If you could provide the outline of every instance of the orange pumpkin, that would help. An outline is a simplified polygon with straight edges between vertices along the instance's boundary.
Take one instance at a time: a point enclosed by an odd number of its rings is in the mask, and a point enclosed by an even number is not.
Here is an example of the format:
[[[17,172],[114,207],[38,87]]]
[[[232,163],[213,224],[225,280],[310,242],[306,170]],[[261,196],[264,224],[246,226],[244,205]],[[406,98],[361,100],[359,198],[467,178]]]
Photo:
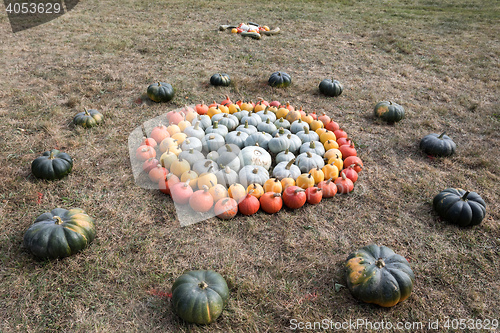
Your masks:
[[[296,185],[296,181],[292,178],[286,177],[288,178],[284,178],[281,180],[281,184],[284,191],[288,186],[294,186]]]
[[[236,200],[238,202],[246,196],[246,190],[243,185],[239,184],[231,184],[228,190],[228,195],[232,198]]]
[[[297,186],[303,189],[314,186],[315,184],[315,182],[313,176],[309,173],[303,173],[298,177],[296,182]]]
[[[265,192],[270,192],[281,193],[283,188],[282,184],[279,179],[275,178],[269,178],[264,184],[263,188]]]
[[[330,179],[335,180],[337,177],[338,179],[339,171],[339,170],[337,166],[333,164],[326,164],[322,169],[324,176],[325,179]]]
[[[238,211],[238,204],[235,199],[229,198],[223,198],[219,200],[218,200],[214,206],[214,213],[218,218],[225,219],[230,219],[234,217],[237,213]]]
[[[319,167],[315,168],[314,168],[309,171],[309,174],[313,177],[314,181],[314,184],[318,184],[320,182],[324,180],[325,176],[323,171]]]
[[[196,191],[190,196],[189,200],[189,204],[194,211],[199,212],[208,212],[212,207],[214,203],[214,200],[212,196],[209,192],[209,187],[205,186],[200,190]]]
[[[259,201],[260,203],[260,208],[267,213],[272,214],[276,213],[280,210],[281,210],[283,203],[280,193],[272,192],[266,192],[261,196]]]
[[[252,195],[256,197],[258,199],[264,194],[264,190],[262,186],[260,184],[254,183],[252,184],[250,184],[247,188],[247,193]]]

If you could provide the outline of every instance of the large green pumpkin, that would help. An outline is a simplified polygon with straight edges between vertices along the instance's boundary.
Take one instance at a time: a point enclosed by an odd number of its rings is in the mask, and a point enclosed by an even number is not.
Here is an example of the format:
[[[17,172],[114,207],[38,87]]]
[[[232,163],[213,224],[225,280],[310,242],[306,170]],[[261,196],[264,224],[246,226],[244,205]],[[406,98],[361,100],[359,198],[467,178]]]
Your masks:
[[[320,82],[319,87],[320,92],[326,96],[335,97],[339,96],[342,92],[343,91],[343,87],[340,83],[339,81],[330,79],[325,79]]]
[[[227,304],[229,296],[229,290],[226,282],[220,274],[211,270],[197,270],[195,271],[188,271],[176,279],[172,287],[172,296],[171,300],[174,311],[180,318],[187,322],[198,324],[209,324],[215,321],[220,315]]]
[[[94,223],[92,218],[81,209],[75,208],[68,210],[60,208],[56,208],[49,212],[40,215],[28,229],[24,236],[24,246],[32,252],[36,256],[42,259],[51,259],[67,257],[84,249],[92,242],[96,234]]]
[[[75,125],[79,125],[83,127],[92,127],[96,126],[101,123],[103,119],[103,115],[98,111],[94,109],[88,109],[90,110],[85,109],[84,111],[79,113],[74,117],[73,122]]]
[[[374,114],[375,116],[384,120],[390,123],[398,122],[404,118],[405,114],[404,108],[400,105],[391,101],[383,101],[378,103],[377,103],[374,109]]]
[[[456,149],[456,145],[450,137],[448,137],[444,132],[441,134],[432,133],[427,135],[421,139],[420,143],[420,147],[426,154],[434,156],[449,156],[455,153]]]
[[[210,79],[210,83],[215,86],[229,86],[231,82],[231,80],[228,74],[224,73],[217,73],[213,75],[212,75]]]
[[[173,99],[174,95],[174,90],[171,84],[160,82],[152,84],[147,87],[147,94],[150,99],[156,102],[167,102]]]
[[[391,307],[404,300],[410,296],[414,283],[415,277],[407,260],[400,255],[396,254],[388,247],[371,244],[350,254],[347,259],[345,264],[346,270],[346,277],[348,288],[355,297],[367,303],[372,303],[377,304],[383,307]]]
[[[446,220],[454,224],[464,227],[478,225],[484,219],[486,212],[486,204],[479,194],[475,192],[471,192],[456,188],[449,188],[444,190],[434,197],[433,201],[433,205],[436,211],[442,219]]]
[[[73,165],[73,161],[71,157],[66,153],[60,152],[59,150],[53,149],[45,152],[39,157],[34,160],[31,165],[32,173],[38,178],[50,180],[60,179],[71,172]]]
[[[287,87],[291,84],[292,80],[290,75],[284,72],[278,71],[273,73],[272,73],[268,81],[268,84],[272,87],[282,88],[283,87]]]

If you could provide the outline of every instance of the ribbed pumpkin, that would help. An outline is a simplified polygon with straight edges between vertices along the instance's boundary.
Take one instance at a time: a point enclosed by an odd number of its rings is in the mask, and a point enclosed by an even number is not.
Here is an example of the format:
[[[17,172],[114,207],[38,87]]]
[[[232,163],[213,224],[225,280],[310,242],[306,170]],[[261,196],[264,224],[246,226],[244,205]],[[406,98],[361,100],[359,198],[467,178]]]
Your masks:
[[[56,208],[49,212],[45,213],[39,216],[27,230],[24,235],[24,247],[26,248],[37,257],[43,259],[51,259],[67,257],[84,249],[94,240],[96,233],[95,227],[92,218],[81,209],[75,208],[68,210],[60,208]]]
[[[211,270],[198,270],[196,271],[190,271],[185,273],[176,279],[172,287],[172,295],[171,302],[174,311],[180,318],[189,323],[202,324],[209,324],[215,321],[221,314],[228,301],[230,293],[226,282],[220,274]]]
[[[346,260],[345,264],[347,285],[351,293],[358,299],[364,302],[377,304],[383,307],[391,307],[404,300],[409,297],[413,288],[415,277],[407,260],[400,255],[394,253],[394,251],[388,247],[371,244],[350,254]]]
[[[484,219],[486,212],[486,204],[479,194],[475,192],[471,192],[456,188],[449,188],[444,190],[434,197],[433,202],[434,208],[441,218],[462,227],[478,225]]]
[[[72,171],[73,165],[73,160],[68,154],[55,149],[44,152],[41,156],[32,161],[31,166],[31,171],[35,177],[48,180],[52,180],[61,179]],[[154,158],[156,154],[148,153],[146,157],[141,155],[140,161],[144,161],[150,158]],[[148,146],[141,146],[147,148],[149,153],[151,149],[154,153],[154,149]]]
[[[212,75],[210,79],[210,83],[215,86],[229,86],[231,82],[231,80],[228,74],[224,73],[217,73],[213,75]]]
[[[449,156],[455,153],[456,149],[456,145],[450,137],[448,137],[444,132],[441,134],[432,133],[422,138],[419,145],[422,150],[427,154],[433,156]]]
[[[96,126],[103,122],[103,115],[98,111],[94,109],[84,109],[84,111],[76,114],[74,118],[73,119],[73,124],[81,126],[87,128]]]
[[[338,96],[342,93],[343,89],[343,88],[339,81],[332,79],[325,79],[321,81],[319,85],[319,89],[321,93],[327,96],[334,97]]]
[[[268,81],[268,84],[272,87],[282,88],[283,87],[287,87],[291,84],[292,80],[291,76],[284,72],[279,71],[272,73]]]
[[[156,102],[167,102],[171,100],[174,96],[174,90],[172,86],[170,84],[162,82],[157,82],[159,83],[152,84],[148,86],[147,90],[147,94],[150,99]]]
[[[375,117],[382,118],[380,119],[387,121],[385,122],[392,123],[397,122],[403,119],[405,115],[404,108],[400,105],[391,101],[384,101],[376,104],[374,108],[374,113]]]
[[[228,195],[232,198],[239,202],[247,195],[245,187],[243,185],[239,184],[236,183],[231,185],[228,190]]]

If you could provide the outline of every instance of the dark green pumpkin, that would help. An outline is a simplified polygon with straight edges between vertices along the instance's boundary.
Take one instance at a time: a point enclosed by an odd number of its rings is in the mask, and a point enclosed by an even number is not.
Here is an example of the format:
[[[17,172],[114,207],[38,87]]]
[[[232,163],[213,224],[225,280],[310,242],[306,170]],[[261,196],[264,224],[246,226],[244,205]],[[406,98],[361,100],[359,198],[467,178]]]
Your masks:
[[[171,84],[160,82],[152,84],[147,87],[147,94],[150,99],[156,102],[167,102],[173,99],[174,95],[174,90]]]
[[[375,116],[384,120],[390,123],[398,122],[404,118],[405,114],[404,108],[400,105],[396,103],[389,101],[384,101],[376,104],[374,111]]]
[[[420,143],[420,147],[426,154],[434,156],[449,156],[455,153],[456,149],[456,145],[450,137],[448,137],[444,132],[441,134],[432,133],[427,135],[421,139]]]
[[[231,80],[228,74],[224,73],[219,73],[212,75],[210,79],[210,83],[215,86],[229,86],[231,82]]]
[[[93,240],[96,234],[94,223],[92,218],[81,209],[75,208],[68,210],[60,208],[56,208],[49,212],[40,215],[28,229],[24,236],[24,246],[32,252],[36,256],[42,259],[53,259],[66,257],[74,254],[86,248]]]
[[[389,307],[393,306],[409,297],[413,288],[415,277],[407,260],[400,255],[394,253],[394,251],[388,247],[371,244],[350,254],[345,263],[347,285],[352,294],[358,299],[367,303],[372,303],[377,304],[383,307]]]
[[[268,84],[272,87],[282,88],[283,87],[287,87],[291,84],[292,80],[291,76],[284,72],[279,71],[272,73],[268,81]]]
[[[94,109],[90,109],[90,110],[85,109],[84,111],[79,113],[74,117],[73,122],[75,125],[79,125],[85,127],[92,127],[96,126],[101,123],[103,119],[103,115],[98,111]]]
[[[434,197],[433,202],[434,208],[440,217],[445,220],[463,227],[479,225],[486,215],[486,204],[479,194],[461,189],[457,188],[449,188],[444,190]]]
[[[330,79],[325,79],[320,82],[319,87],[320,92],[326,96],[335,97],[339,96],[342,92],[343,91],[343,87],[340,83],[339,81]]]
[[[50,180],[60,179],[71,172],[73,165],[73,161],[71,157],[66,153],[60,152],[59,150],[53,149],[53,150],[44,152],[43,155],[37,158],[32,162],[31,167],[32,173],[38,178]]]
[[[220,274],[211,270],[198,270],[194,271],[188,271],[176,279],[172,287],[172,297],[171,301],[175,313],[186,322],[198,324],[209,324],[215,321],[220,315],[227,304],[229,296],[229,290],[226,282]]]

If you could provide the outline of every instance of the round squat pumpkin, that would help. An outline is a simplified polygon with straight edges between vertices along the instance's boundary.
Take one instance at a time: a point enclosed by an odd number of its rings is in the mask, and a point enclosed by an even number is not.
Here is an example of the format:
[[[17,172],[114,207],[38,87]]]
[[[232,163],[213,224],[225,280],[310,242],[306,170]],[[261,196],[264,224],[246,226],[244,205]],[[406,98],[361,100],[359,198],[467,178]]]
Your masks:
[[[68,210],[60,208],[56,208],[49,212],[40,215],[28,229],[24,236],[24,246],[32,252],[36,256],[42,259],[53,259],[66,257],[74,254],[86,248],[95,238],[96,232],[92,218],[81,209],[75,208]]]
[[[371,244],[350,254],[345,263],[347,284],[350,291],[356,298],[367,303],[372,303],[377,304],[383,307],[391,307],[404,300],[409,297],[413,288],[415,277],[408,262],[403,256],[396,254],[388,247]]]
[[[97,126],[101,123],[103,119],[103,115],[98,111],[94,109],[88,109],[90,110],[85,109],[84,111],[76,114],[73,120],[74,125],[79,125],[86,128],[91,127]]]
[[[167,102],[173,99],[174,95],[174,90],[171,84],[166,83],[162,82],[160,82],[149,85],[147,89],[147,94],[150,99],[156,102]]]
[[[420,144],[420,148],[427,154],[433,156],[449,156],[455,153],[456,149],[456,145],[451,138],[444,133],[440,134],[432,133],[427,135],[421,139]]]
[[[215,321],[220,315],[227,304],[229,296],[229,290],[226,282],[220,274],[211,270],[198,270],[194,271],[188,271],[176,279],[172,287],[172,296],[171,301],[175,313],[186,322],[198,324],[209,324]]]
[[[339,96],[342,92],[343,91],[343,87],[340,83],[339,81],[330,79],[325,79],[320,82],[319,87],[320,92],[326,96],[335,97]]]
[[[441,218],[462,227],[478,225],[484,219],[486,212],[486,204],[479,194],[461,189],[457,188],[449,188],[444,190],[434,197],[433,202],[434,208]]]
[[[54,149],[49,151],[44,152],[41,156],[37,158],[32,162],[31,167],[32,173],[38,178],[49,180],[61,179],[62,178],[71,172],[73,165],[73,161],[71,157],[66,153],[61,152],[58,150]]]
[[[377,103],[374,109],[374,114],[375,116],[384,120],[389,123],[397,122],[403,119],[405,115],[404,108],[400,105],[391,101],[383,101],[378,103]]]
[[[229,86],[231,82],[231,80],[228,74],[224,73],[219,73],[212,75],[210,79],[210,83],[215,86]]]
[[[273,73],[272,73],[268,81],[268,84],[272,87],[282,88],[283,87],[287,87],[291,84],[292,80],[290,75],[284,72],[278,71]]]

